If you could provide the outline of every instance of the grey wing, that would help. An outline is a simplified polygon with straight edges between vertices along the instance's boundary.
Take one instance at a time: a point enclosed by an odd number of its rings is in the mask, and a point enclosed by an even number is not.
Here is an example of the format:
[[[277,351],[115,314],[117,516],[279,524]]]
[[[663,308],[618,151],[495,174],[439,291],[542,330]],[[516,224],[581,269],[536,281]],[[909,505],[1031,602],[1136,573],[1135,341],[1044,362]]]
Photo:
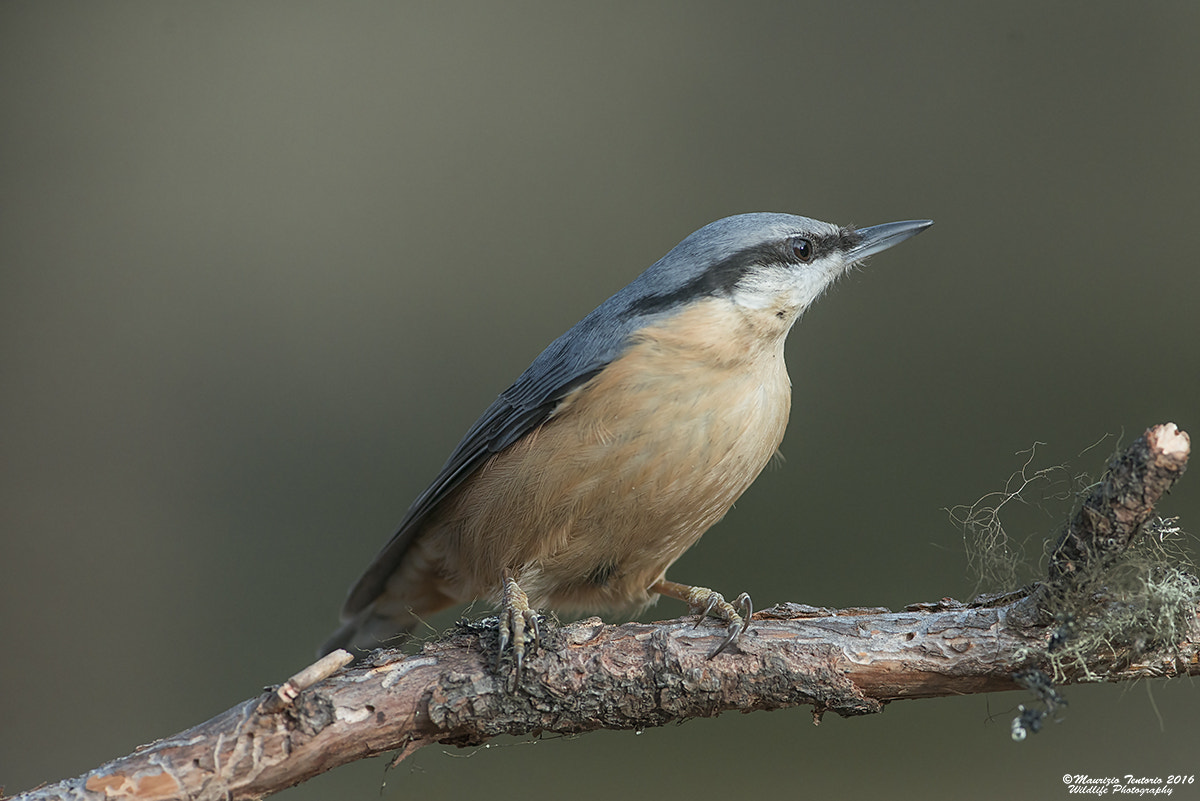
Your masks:
[[[352,589],[342,609],[342,619],[350,619],[371,604],[381,593],[390,575],[396,570],[421,527],[422,520],[453,490],[475,471],[490,456],[503,450],[546,420],[565,396],[591,378],[618,355],[625,339],[625,331],[618,328],[587,326],[591,316],[550,345],[510,387],[499,396],[469,430],[432,483],[412,504],[395,534],[378,554]]]

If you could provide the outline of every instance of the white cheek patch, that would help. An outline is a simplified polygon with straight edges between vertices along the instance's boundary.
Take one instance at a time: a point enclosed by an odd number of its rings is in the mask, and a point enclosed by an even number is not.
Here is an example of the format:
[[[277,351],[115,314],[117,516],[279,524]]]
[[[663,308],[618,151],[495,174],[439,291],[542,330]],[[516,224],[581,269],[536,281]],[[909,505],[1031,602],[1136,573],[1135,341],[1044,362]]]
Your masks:
[[[776,305],[781,295],[790,292],[789,284],[794,282],[794,278],[788,275],[788,271],[782,267],[771,266],[758,268],[740,278],[732,290],[732,298],[737,305],[745,308],[757,310],[763,309]]]
[[[826,288],[845,272],[847,266],[841,254],[833,254],[807,265],[773,265],[760,267],[748,273],[739,280],[731,294],[733,301],[743,308],[758,310],[783,306],[794,309],[799,313],[816,300]]]

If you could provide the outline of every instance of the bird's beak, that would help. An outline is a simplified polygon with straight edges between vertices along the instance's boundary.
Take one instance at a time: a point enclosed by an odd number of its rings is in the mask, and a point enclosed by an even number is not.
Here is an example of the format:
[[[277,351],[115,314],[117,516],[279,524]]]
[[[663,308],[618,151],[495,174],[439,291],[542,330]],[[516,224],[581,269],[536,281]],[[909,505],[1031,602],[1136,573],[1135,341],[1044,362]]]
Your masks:
[[[845,255],[847,262],[856,262],[887,249],[918,234],[933,224],[933,220],[910,220],[912,221],[892,222],[856,230],[861,237],[861,241],[849,249]]]

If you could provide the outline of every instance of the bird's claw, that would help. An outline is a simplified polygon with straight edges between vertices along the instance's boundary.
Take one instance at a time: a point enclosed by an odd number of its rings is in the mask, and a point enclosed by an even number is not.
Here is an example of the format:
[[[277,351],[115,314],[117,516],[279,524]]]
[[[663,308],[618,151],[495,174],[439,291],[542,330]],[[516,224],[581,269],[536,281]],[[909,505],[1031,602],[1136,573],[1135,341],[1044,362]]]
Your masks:
[[[528,597],[513,578],[506,572],[503,579],[502,606],[499,617],[499,644],[496,660],[496,669],[499,673],[504,652],[511,645],[516,668],[516,680],[520,680],[527,645],[536,646],[540,638],[538,615],[529,605]],[[531,637],[526,637],[526,630],[531,632]]]
[[[707,600],[702,611],[699,612],[698,618],[694,628],[698,628],[705,618],[710,615],[719,603],[725,603],[725,600],[721,594],[715,591],[709,591]]]
[[[748,593],[743,592],[730,604],[721,593],[702,587],[691,587],[685,599],[692,608],[700,613],[696,623],[697,628],[709,616],[728,622],[728,634],[721,644],[709,655],[710,659],[721,653],[737,641],[748,628],[753,612],[753,605]]]
[[[741,616],[736,611],[729,621],[727,638],[707,657],[711,659],[722,652],[728,647],[736,642],[744,632],[748,629],[753,613],[752,601],[748,593],[743,592],[736,598],[731,606],[736,610],[741,610]]]

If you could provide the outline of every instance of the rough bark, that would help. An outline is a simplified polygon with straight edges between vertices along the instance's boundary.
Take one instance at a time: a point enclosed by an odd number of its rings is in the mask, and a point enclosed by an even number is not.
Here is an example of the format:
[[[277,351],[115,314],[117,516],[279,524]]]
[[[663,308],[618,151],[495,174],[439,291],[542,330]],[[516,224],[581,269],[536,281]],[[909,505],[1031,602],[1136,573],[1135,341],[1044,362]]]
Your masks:
[[[578,733],[602,728],[639,729],[719,713],[812,705],[817,721],[826,710],[847,716],[875,713],[896,700],[1038,687],[1038,681],[1014,679],[1035,669],[1052,670],[1059,685],[1082,679],[1111,681],[1200,674],[1200,608],[1189,602],[1172,642],[1134,635],[1110,642],[1075,665],[1052,662],[1056,623],[1035,614],[1043,589],[1036,587],[965,604],[948,599],[895,612],[882,609],[822,609],[790,604],[760,612],[735,649],[710,659],[725,630],[690,619],[610,626],[595,618],[547,630],[543,644],[526,662],[522,676],[514,677],[511,664],[495,667],[496,629],[487,622],[468,624],[411,656],[381,650],[371,661],[345,669],[328,657],[275,690],[237,705],[216,718],[75,778],[18,796],[23,799],[248,799],[266,796],[347,762],[395,750],[397,760],[430,743],[477,745],[499,734]],[[1105,559],[1128,547],[1187,461],[1187,436],[1169,424],[1150,430],[1116,462],[1060,540],[1050,583],[1065,587],[1088,560]],[[1057,699],[1051,686],[1041,696]]]
[[[1104,476],[1080,506],[1078,511],[1065,527],[1051,556],[1048,583],[1059,586],[1068,583],[1087,566],[1106,567],[1131,545],[1153,514],[1159,500],[1183,473],[1186,468],[1190,448],[1188,435],[1169,423],[1149,429],[1125,451],[1112,460]]]

